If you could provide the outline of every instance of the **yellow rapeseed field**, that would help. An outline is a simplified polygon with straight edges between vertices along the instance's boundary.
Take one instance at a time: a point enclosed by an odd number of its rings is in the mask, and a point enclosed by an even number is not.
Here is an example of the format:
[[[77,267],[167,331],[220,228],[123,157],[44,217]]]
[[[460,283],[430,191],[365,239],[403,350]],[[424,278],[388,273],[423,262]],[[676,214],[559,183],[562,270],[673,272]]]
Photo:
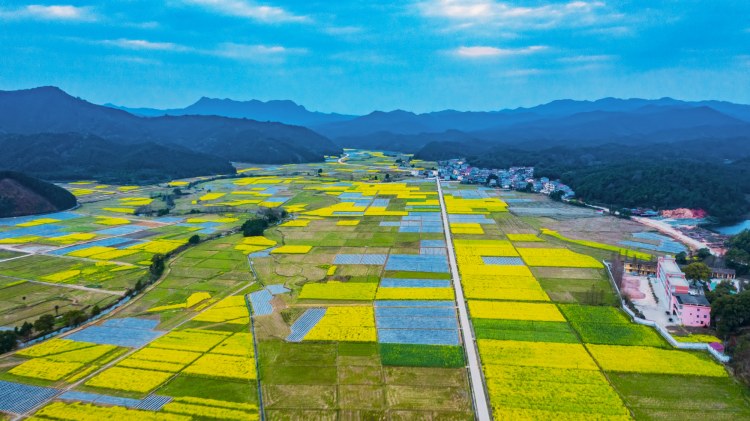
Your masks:
[[[468,300],[468,307],[472,318],[500,319],[515,320],[544,321],[566,321],[555,304],[543,303],[533,303],[498,301],[490,301]]]

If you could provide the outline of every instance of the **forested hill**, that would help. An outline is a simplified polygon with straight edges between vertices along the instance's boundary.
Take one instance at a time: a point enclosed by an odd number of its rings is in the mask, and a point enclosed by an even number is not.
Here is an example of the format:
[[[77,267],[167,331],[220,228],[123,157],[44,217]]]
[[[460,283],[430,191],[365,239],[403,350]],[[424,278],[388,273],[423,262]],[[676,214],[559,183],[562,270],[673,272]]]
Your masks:
[[[172,150],[182,148],[228,160],[264,164],[296,163],[322,161],[325,155],[341,153],[341,149],[326,138],[304,127],[234,118],[192,115],[155,117],[151,118],[135,116],[127,112],[93,104],[71,96],[56,87],[44,87],[18,91],[0,91],[0,133],[24,135],[76,133],[82,135],[93,135],[121,145],[152,143],[168,146]],[[168,155],[163,158],[167,162],[176,158]]]
[[[68,191],[53,184],[13,171],[0,171],[0,217],[22,216],[60,211],[74,207],[77,199]]]
[[[606,206],[621,207],[654,207],[660,209],[684,207],[705,209],[716,218],[727,222],[738,219],[750,212],[750,205],[746,199],[750,192],[750,185],[742,181],[750,179],[750,140],[742,138],[717,140],[699,139],[674,143],[662,143],[640,146],[609,144],[592,147],[557,147],[538,150],[527,150],[485,143],[434,142],[422,149],[416,156],[427,161],[452,157],[466,156],[471,164],[479,167],[500,168],[524,165],[535,166],[537,175],[560,179],[571,186],[581,199]]]
[[[204,175],[235,174],[235,169],[227,159],[178,147],[158,144],[151,142],[124,145],[95,136],[75,133],[44,133],[29,135],[0,135],[0,168],[19,171],[46,179],[60,181],[68,180],[95,179],[106,183],[129,184],[148,184],[169,181],[174,179]]]

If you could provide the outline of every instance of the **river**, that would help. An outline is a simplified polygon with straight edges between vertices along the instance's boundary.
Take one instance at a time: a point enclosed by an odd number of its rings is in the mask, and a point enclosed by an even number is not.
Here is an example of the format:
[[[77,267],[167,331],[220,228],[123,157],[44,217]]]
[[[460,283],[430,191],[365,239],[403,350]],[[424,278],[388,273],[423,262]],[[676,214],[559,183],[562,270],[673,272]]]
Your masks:
[[[735,235],[746,229],[750,230],[750,218],[749,220],[745,220],[733,225],[723,226],[717,226],[711,227],[711,231],[712,230],[721,234],[730,235]]]

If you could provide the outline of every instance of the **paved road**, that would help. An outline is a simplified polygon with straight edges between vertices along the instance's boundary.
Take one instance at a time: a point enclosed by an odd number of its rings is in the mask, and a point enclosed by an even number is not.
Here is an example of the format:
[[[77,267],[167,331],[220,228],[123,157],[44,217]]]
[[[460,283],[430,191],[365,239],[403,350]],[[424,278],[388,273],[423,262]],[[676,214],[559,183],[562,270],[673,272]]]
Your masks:
[[[461,329],[469,367],[470,380],[476,416],[479,421],[487,421],[491,420],[487,397],[486,396],[476,343],[473,336],[463,291],[457,266],[448,217],[441,186],[439,180],[436,179],[446,242],[452,278],[452,283],[455,291]]]

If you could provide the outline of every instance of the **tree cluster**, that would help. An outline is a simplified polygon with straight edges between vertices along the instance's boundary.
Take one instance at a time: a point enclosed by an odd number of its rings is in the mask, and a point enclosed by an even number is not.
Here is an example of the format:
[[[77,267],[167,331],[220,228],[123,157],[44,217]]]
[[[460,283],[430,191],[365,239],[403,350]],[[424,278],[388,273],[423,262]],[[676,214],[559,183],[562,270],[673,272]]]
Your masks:
[[[27,341],[35,337],[43,336],[53,332],[58,328],[67,327],[73,327],[83,324],[89,317],[93,317],[100,314],[101,310],[98,305],[94,305],[88,314],[82,310],[76,309],[65,312],[61,316],[57,316],[50,314],[43,314],[32,323],[26,321],[19,328],[18,326],[13,330],[4,331],[0,332],[0,354],[11,351],[18,345],[18,341]]]
[[[750,230],[745,230],[731,238],[728,243],[728,249],[725,255],[727,266],[735,269],[738,275],[743,275],[748,273],[750,268]]]
[[[484,143],[432,142],[424,149],[432,149],[434,153],[416,155],[422,159],[445,159],[465,156],[472,166],[487,168],[508,168],[514,166],[534,166],[536,176],[560,179],[574,189],[578,197],[590,203],[606,205],[613,209],[641,207],[668,209],[683,207],[704,209],[719,220],[727,222],[739,219],[750,210],[750,203],[746,199],[746,194],[750,194],[750,184],[736,182],[750,177],[750,158],[740,159],[727,165],[723,160],[728,156],[741,156],[750,154],[750,145],[745,142],[713,141],[708,138],[676,144],[653,143],[635,148],[620,144],[607,144],[595,146],[581,146],[553,147],[542,149],[521,149],[506,145]]]
[[[241,231],[245,237],[256,236],[262,236],[264,231],[270,226],[279,222],[288,216],[288,212],[282,208],[267,208],[263,207],[257,212],[256,216],[245,221],[241,227]]]

